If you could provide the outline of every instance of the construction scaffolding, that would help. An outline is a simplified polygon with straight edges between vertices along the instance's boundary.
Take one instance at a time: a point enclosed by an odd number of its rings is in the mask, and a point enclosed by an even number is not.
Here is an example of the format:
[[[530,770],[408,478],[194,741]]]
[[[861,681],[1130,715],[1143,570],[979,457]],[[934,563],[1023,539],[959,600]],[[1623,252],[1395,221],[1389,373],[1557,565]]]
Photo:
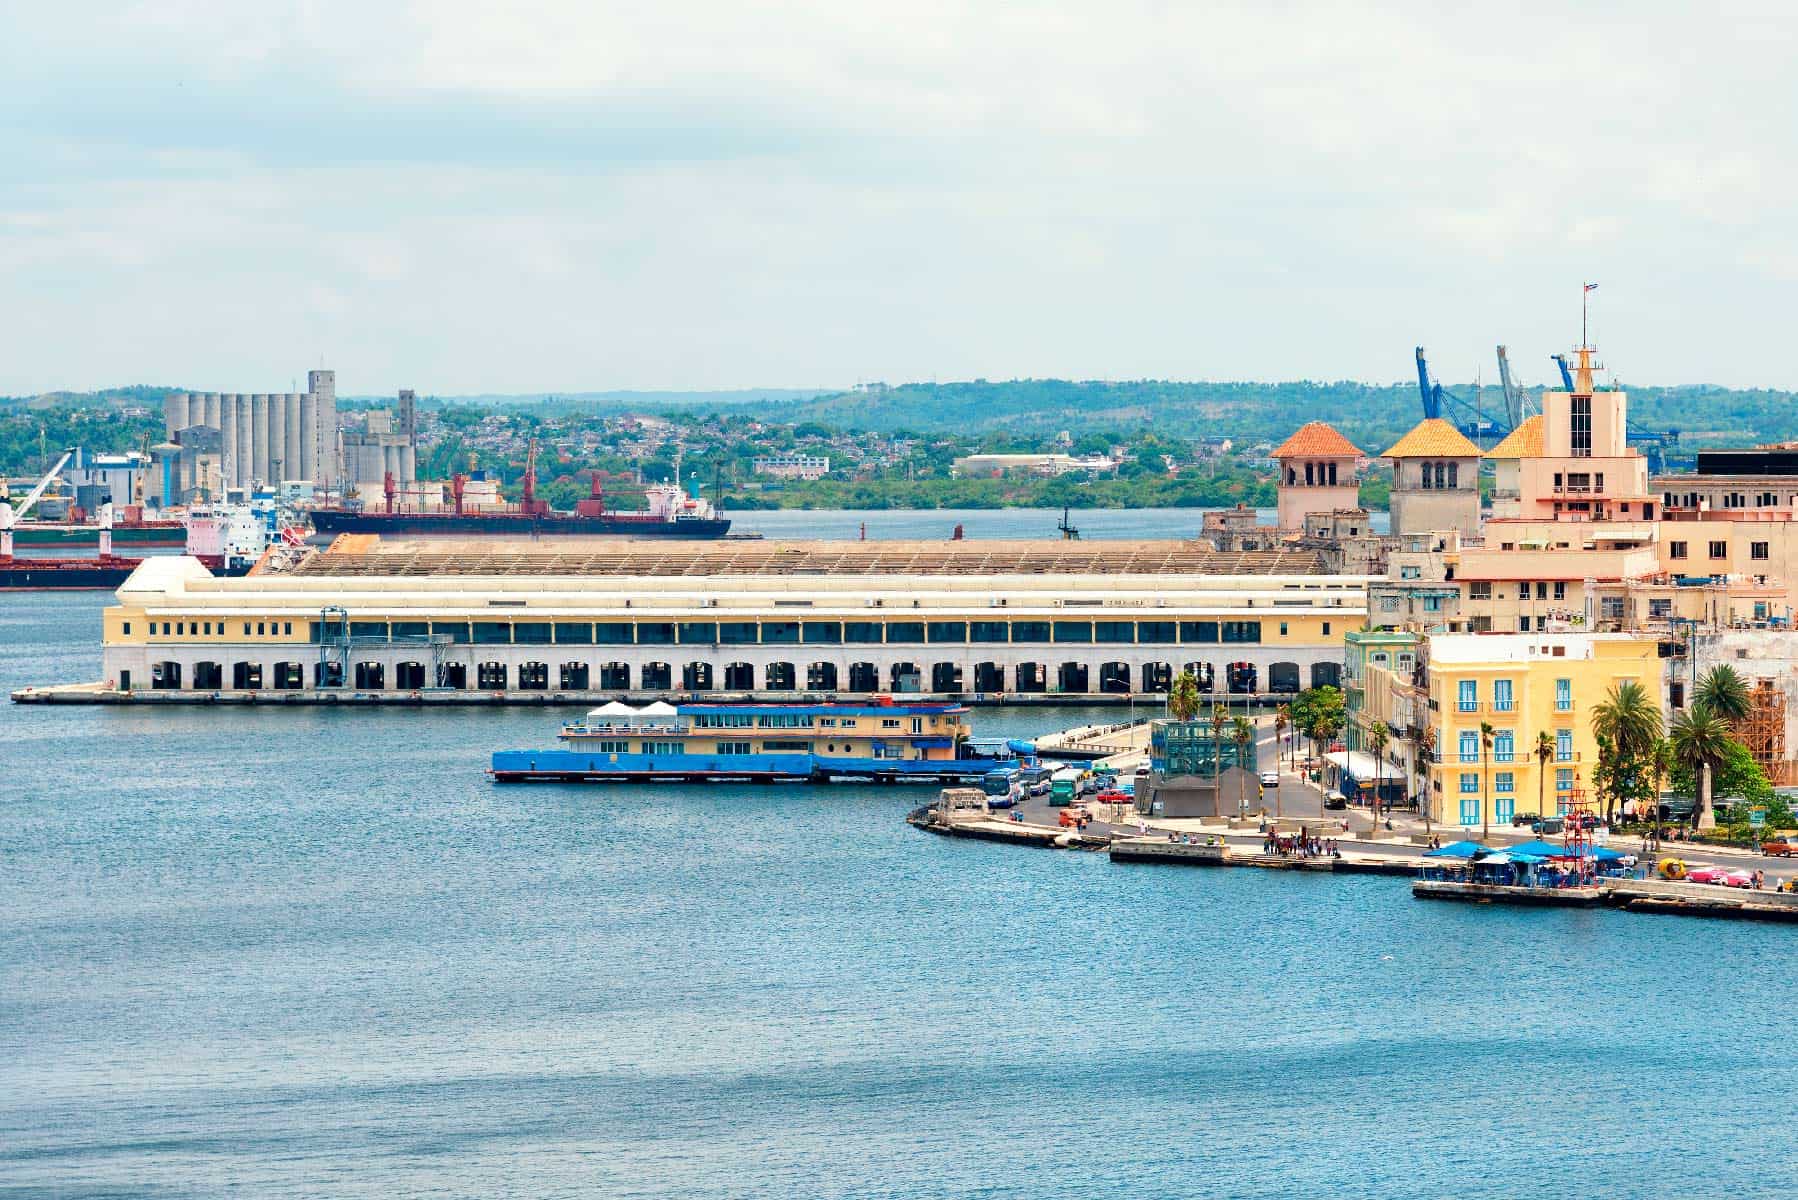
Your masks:
[[[1789,784],[1798,776],[1798,764],[1786,755],[1786,700],[1784,692],[1773,679],[1762,677],[1754,680],[1750,693],[1751,704],[1748,715],[1739,724],[1738,730],[1741,740],[1764,771],[1769,782],[1777,786]]]

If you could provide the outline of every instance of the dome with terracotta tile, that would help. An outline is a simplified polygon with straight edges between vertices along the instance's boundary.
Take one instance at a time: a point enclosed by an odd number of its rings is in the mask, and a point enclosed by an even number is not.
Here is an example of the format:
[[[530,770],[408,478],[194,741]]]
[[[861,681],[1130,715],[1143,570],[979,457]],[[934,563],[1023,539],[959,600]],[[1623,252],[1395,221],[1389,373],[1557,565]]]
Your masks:
[[[1383,458],[1456,458],[1481,457],[1481,450],[1447,420],[1440,418],[1426,418],[1408,432],[1382,454]]]
[[[1322,421],[1311,421],[1302,426],[1271,454],[1273,458],[1363,458],[1365,454],[1329,423]]]

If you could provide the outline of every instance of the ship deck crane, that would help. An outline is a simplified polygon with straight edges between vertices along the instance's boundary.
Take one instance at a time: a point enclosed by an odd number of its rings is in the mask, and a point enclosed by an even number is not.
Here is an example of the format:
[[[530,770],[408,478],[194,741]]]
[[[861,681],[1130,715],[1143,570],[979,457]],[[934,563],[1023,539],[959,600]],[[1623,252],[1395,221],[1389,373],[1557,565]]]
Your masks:
[[[14,542],[13,530],[16,522],[28,513],[54,481],[76,452],[71,448],[64,451],[62,455],[16,507],[7,499],[0,499],[0,560],[13,558]]]

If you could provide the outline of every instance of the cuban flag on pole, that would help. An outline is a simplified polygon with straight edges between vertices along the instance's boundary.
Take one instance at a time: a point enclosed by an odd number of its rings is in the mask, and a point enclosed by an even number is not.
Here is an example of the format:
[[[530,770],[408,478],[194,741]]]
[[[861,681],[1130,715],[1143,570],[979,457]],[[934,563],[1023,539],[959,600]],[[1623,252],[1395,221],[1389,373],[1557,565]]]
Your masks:
[[[1584,291],[1589,293],[1591,291],[1597,289],[1599,285],[1594,282],[1588,282],[1584,284]]]

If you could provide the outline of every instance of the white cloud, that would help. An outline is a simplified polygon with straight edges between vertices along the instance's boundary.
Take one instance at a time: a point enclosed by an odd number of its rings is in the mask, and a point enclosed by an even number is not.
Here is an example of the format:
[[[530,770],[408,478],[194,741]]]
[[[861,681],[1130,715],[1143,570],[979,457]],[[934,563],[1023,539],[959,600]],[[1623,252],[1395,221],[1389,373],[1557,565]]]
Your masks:
[[[1495,20],[1490,12],[1302,5],[592,4],[242,5],[166,1],[129,10],[31,5],[9,30],[18,66],[0,88],[0,307],[26,348],[0,361],[0,391],[158,380],[221,388],[271,387],[324,356],[350,391],[831,384],[869,377],[1087,376],[1403,378],[1413,343],[1428,342],[1442,375],[1469,378],[1505,340],[1528,378],[1576,334],[1578,282],[1601,278],[1607,356],[1628,378],[1798,385],[1778,323],[1798,246],[1785,215],[1796,179],[1787,73],[1795,22],[1784,10],[1537,9]]]

